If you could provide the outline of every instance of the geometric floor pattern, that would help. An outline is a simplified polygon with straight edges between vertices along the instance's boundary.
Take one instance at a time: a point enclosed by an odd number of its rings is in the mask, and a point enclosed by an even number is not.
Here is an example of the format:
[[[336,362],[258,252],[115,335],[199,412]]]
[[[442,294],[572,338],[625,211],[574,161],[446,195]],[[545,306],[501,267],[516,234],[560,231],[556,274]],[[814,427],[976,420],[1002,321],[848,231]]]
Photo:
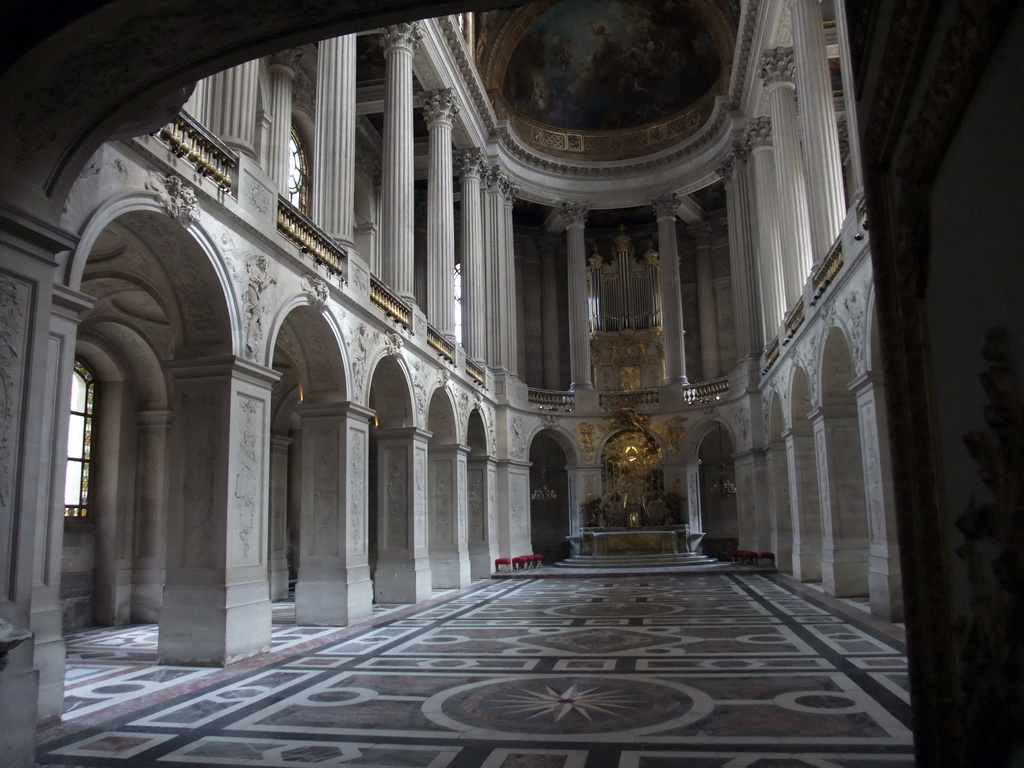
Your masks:
[[[457,768],[907,768],[913,759],[905,649],[899,629],[824,599],[812,599],[782,578],[757,574],[684,576],[661,575],[491,581],[448,595],[423,610],[380,608],[373,624],[358,630],[294,626],[292,605],[276,603],[273,652],[222,670],[155,665],[155,626],[86,631],[69,638],[65,721],[40,735],[39,765],[170,768],[174,766],[329,766]]]

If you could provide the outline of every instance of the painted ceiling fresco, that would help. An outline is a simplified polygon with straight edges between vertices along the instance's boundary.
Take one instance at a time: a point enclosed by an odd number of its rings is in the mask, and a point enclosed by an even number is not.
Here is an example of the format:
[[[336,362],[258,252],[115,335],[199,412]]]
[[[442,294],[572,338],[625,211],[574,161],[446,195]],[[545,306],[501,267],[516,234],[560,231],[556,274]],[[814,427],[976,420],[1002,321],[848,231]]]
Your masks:
[[[520,38],[510,56],[503,75],[502,92],[506,102],[531,120],[569,130],[596,131],[619,130],[643,125],[677,114],[705,94],[714,85],[723,65],[721,55],[694,0],[566,0],[540,15]]]

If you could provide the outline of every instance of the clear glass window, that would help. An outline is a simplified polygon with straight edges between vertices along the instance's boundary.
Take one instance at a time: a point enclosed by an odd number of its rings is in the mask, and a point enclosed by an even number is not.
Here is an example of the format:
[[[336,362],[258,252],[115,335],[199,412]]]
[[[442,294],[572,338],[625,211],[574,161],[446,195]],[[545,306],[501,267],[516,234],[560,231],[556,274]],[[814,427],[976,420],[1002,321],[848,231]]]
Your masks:
[[[310,188],[308,156],[300,138],[293,127],[289,143],[288,197],[290,203],[304,213],[308,215],[309,195]]]

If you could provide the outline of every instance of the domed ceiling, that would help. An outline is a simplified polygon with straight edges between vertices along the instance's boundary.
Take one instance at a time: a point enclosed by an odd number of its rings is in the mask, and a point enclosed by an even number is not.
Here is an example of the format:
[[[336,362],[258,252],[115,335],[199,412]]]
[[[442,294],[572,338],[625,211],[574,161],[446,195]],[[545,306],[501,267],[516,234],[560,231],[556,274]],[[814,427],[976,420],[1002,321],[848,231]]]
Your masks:
[[[536,149],[556,156],[606,160],[636,157],[682,141],[697,131],[711,115],[715,97],[727,91],[736,25],[735,4],[713,0],[565,0],[561,2],[534,3],[512,11],[498,11],[484,16],[480,37],[483,71],[490,95],[500,115],[508,118],[517,136]]]

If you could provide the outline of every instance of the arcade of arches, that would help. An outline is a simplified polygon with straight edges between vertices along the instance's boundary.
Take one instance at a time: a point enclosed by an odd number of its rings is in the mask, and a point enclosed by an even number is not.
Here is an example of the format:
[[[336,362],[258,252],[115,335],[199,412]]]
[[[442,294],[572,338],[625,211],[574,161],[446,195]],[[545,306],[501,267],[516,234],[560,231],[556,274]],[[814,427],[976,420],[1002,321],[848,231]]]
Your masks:
[[[68,145],[58,161],[33,146],[27,117],[2,124],[4,264],[0,270],[1,520],[12,566],[4,576],[3,646],[13,662],[0,687],[19,761],[37,725],[61,716],[66,632],[96,625],[158,623],[160,663],[217,666],[259,655],[270,647],[272,602],[294,591],[297,624],[341,627],[369,619],[375,604],[416,603],[491,575],[496,558],[539,552],[549,567],[578,552],[584,528],[678,528],[712,556],[736,549],[773,552],[779,570],[837,597],[865,597],[877,618],[904,622],[904,595],[924,587],[904,584],[900,542],[911,536],[894,448],[928,436],[898,437],[887,397],[908,403],[907,373],[884,348],[889,320],[877,276],[896,237],[876,228],[861,153],[878,150],[858,129],[855,54],[870,48],[866,21],[839,0],[696,0],[690,3],[564,1],[414,20],[403,10],[365,18],[338,13],[316,34],[271,19],[273,47],[226,41],[160,82],[184,89],[171,107],[143,87],[129,101],[146,119],[109,108],[73,141],[55,129],[50,143]],[[71,107],[100,87],[68,81]],[[41,511],[24,531],[14,510],[27,503]],[[39,704],[27,716],[9,704],[18,694]],[[33,57],[12,47],[14,73]],[[941,684],[922,671],[914,693]],[[933,418],[911,401],[907,420]],[[5,73],[1,97],[17,88]]]

